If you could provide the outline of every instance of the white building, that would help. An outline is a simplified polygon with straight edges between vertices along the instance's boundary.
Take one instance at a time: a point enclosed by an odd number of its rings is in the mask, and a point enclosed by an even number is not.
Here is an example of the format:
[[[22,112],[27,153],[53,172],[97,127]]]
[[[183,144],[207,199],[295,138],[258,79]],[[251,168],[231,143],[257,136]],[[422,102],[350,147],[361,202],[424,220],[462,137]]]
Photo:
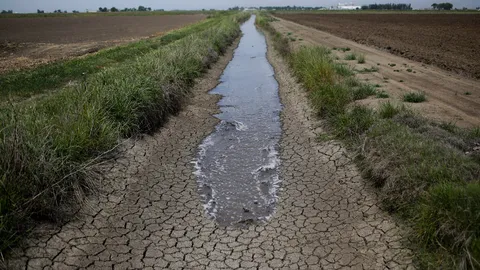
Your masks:
[[[340,10],[360,10],[361,8],[361,6],[354,5],[354,3],[338,3],[337,8],[335,9]]]

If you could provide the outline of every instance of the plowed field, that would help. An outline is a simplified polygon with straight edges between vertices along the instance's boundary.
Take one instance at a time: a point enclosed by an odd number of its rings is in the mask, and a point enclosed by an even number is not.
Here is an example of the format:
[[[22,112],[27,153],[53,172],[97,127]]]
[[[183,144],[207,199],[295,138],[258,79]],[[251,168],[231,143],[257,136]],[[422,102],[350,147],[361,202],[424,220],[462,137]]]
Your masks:
[[[459,74],[480,79],[480,30],[480,14],[344,14],[280,13],[275,16],[324,31],[340,37],[352,40],[356,42],[384,49],[392,53],[412,60],[434,65],[446,70],[453,71]]]

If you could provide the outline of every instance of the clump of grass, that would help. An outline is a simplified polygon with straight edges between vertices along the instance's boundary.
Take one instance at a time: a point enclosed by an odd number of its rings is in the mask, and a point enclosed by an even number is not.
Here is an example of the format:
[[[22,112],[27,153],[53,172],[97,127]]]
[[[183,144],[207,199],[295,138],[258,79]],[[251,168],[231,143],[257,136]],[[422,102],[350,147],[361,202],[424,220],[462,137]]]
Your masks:
[[[377,98],[389,98],[388,92],[387,94],[385,91],[378,91],[376,95]]]
[[[405,70],[408,72],[412,72],[413,70],[409,68]]]
[[[420,103],[426,101],[426,97],[425,93],[421,92],[412,92],[404,94],[403,99],[403,101],[413,103]]]
[[[466,95],[471,95],[473,93],[466,91],[468,92],[463,93]]]
[[[359,80],[354,77],[348,77],[347,79],[346,77],[345,83],[347,86],[352,87],[356,87],[361,86],[361,84]]]
[[[290,37],[290,41],[294,42],[295,40],[296,42],[296,38]]]
[[[365,68],[361,70],[355,70],[359,73],[369,73],[378,72],[379,70],[379,68],[377,67],[373,67],[373,66],[370,68]]]
[[[378,113],[381,118],[392,118],[399,113],[404,110],[405,110],[405,107],[397,105],[395,105],[390,102],[384,102],[386,103],[382,103],[379,109]]]
[[[358,63],[360,64],[364,64],[366,62],[365,57],[365,55],[363,54],[359,54],[357,58]]]
[[[404,80],[399,80],[399,82],[404,82]]]
[[[293,33],[292,32],[288,32],[287,35],[287,36],[291,36]]]
[[[344,52],[350,51],[352,50],[348,47],[343,47],[345,48],[337,48],[338,50]]]
[[[480,184],[478,181],[470,183],[460,185],[449,182],[443,183],[433,186],[422,200],[418,208],[417,223],[415,227],[418,234],[427,247],[437,247],[439,237],[442,243],[459,255],[460,258],[456,264],[467,269],[477,269],[480,265],[478,258],[480,258],[480,233],[478,229],[480,226],[480,204]]]
[[[86,79],[83,83],[67,88],[37,100],[30,100],[0,109],[0,152],[4,155],[0,155],[0,229],[0,251],[7,249],[38,219],[60,220],[65,214],[62,209],[72,209],[75,205],[74,196],[95,187],[96,181],[85,168],[94,159],[98,159],[113,149],[122,138],[129,137],[138,133],[152,131],[161,125],[170,114],[178,111],[194,82],[240,33],[239,22],[249,17],[248,13],[225,17],[208,29],[188,36],[180,40],[141,56],[128,63],[106,69]]]
[[[335,128],[335,132],[337,136],[344,139],[353,140],[357,140],[359,136],[365,133],[373,124],[375,120],[375,116],[374,111],[364,106],[356,106],[351,109],[337,115],[332,122]]]
[[[372,96],[376,94],[377,92],[374,86],[370,84],[361,84],[360,86],[354,89],[353,90],[353,99],[356,100],[364,99],[370,96]]]
[[[355,60],[357,59],[357,55],[353,53],[349,53],[351,54],[347,54],[344,59],[347,60]]]

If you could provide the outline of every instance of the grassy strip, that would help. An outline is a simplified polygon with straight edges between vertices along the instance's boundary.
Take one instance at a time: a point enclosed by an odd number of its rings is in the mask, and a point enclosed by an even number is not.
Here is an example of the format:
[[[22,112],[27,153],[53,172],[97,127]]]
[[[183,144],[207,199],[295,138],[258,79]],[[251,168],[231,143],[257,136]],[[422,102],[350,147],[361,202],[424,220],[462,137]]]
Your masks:
[[[243,13],[223,18],[206,30],[188,36],[180,40],[140,57],[126,65],[108,68],[90,77],[80,85],[62,90],[37,101],[31,100],[13,105],[7,109],[0,111],[0,173],[0,235],[1,251],[8,249],[36,220],[43,219],[55,220],[66,215],[62,209],[71,210],[76,201],[71,199],[76,194],[81,194],[87,189],[96,187],[96,181],[85,168],[96,158],[113,148],[123,138],[145,131],[151,131],[163,123],[168,115],[178,110],[183,99],[187,97],[194,82],[218,57],[240,33],[239,23],[248,18],[248,14]]]
[[[145,54],[190,35],[207,29],[218,23],[222,16],[215,16],[215,17],[178,30],[172,31],[162,37],[147,39],[125,45],[103,50],[95,54],[80,58],[46,64],[32,69],[9,72],[0,76],[0,100],[17,96],[26,97],[39,93],[45,90],[58,88],[72,80],[81,80],[85,77],[99,72],[107,67],[128,61]]]
[[[384,208],[406,219],[414,227],[415,239],[423,251],[418,257],[421,268],[441,269],[458,267],[466,269],[480,268],[480,163],[479,154],[469,154],[480,140],[479,130],[462,130],[451,124],[437,124],[422,118],[404,107],[385,102],[378,111],[352,103],[358,97],[373,93],[371,87],[358,93],[358,84],[348,72],[340,71],[328,49],[323,47],[303,47],[296,51],[285,55],[295,75],[307,90],[313,105],[319,115],[327,119],[332,133],[345,142],[353,150],[357,151],[358,163],[364,174],[379,189]],[[284,40],[274,38],[274,41],[276,47],[288,46]],[[267,25],[266,29],[276,35],[271,27]],[[260,17],[260,22],[269,20]]]

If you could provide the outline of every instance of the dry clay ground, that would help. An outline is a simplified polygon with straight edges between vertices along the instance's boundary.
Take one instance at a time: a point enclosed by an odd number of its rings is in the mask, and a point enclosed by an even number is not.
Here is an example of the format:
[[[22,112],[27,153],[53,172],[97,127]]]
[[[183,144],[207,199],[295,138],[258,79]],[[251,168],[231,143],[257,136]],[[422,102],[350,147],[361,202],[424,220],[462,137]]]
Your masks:
[[[374,97],[360,101],[375,108],[381,103],[390,100],[394,102],[401,102],[405,93],[415,91],[426,92],[427,102],[415,104],[407,104],[423,115],[433,120],[451,122],[463,127],[480,126],[480,81],[460,76],[438,68],[413,61],[374,48],[341,38],[325,32],[285,20],[280,19],[272,24],[280,33],[285,34],[292,33],[292,37],[298,38],[293,42],[294,46],[309,45],[322,45],[332,48],[351,48],[349,52],[334,51],[340,59],[353,52],[364,54],[366,58],[366,64],[359,64],[355,61],[342,61],[350,64],[355,70],[369,69],[373,67],[379,68],[378,72],[372,72],[356,75],[361,79],[375,85],[380,84],[379,90],[383,90],[389,94],[390,99],[378,99]]]
[[[232,55],[231,51],[215,66],[193,91],[193,96],[180,114],[170,119],[166,126],[153,135],[130,141],[117,159],[101,166],[105,172],[103,194],[93,197],[77,219],[60,228],[39,230],[36,235],[28,240],[23,249],[16,250],[8,264],[13,269],[73,269],[78,268],[105,269],[309,269],[413,269],[411,251],[403,246],[405,232],[385,213],[378,208],[376,196],[362,178],[343,147],[335,141],[321,142],[315,141],[318,123],[313,118],[303,91],[287,71],[286,64],[270,49],[267,55],[275,69],[284,108],[282,113],[283,133],[280,146],[282,163],[281,170],[282,188],[276,214],[268,223],[253,225],[247,228],[223,228],[206,218],[197,189],[192,160],[196,157],[197,146],[214,128],[219,121],[211,115],[217,112],[218,97],[206,93],[213,88]]]

